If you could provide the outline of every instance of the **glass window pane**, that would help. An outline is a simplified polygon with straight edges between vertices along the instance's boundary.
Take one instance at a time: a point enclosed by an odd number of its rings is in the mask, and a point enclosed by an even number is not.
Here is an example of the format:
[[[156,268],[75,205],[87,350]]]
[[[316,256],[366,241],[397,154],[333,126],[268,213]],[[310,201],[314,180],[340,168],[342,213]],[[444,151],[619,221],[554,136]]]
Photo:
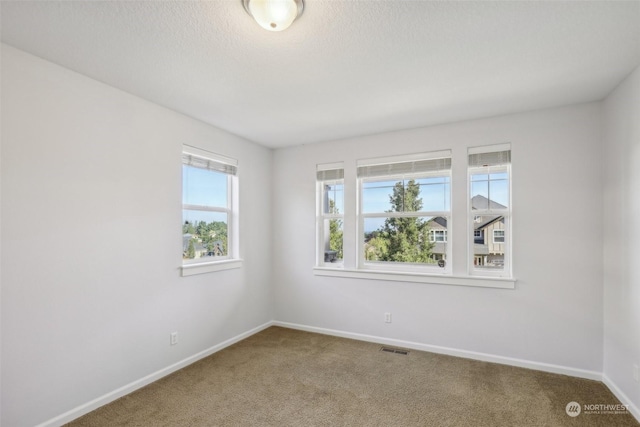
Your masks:
[[[362,213],[401,212],[415,212],[446,211],[450,210],[450,179],[447,175],[438,177],[429,177],[414,179],[407,179],[366,182],[362,183]]]
[[[471,201],[473,209],[503,209],[509,207],[509,185],[508,172],[471,174]]]
[[[445,266],[447,247],[447,218],[442,217],[418,216],[417,217],[401,218],[388,217],[384,218],[364,218],[364,258],[368,261],[414,263]]]
[[[489,175],[486,173],[477,173],[479,174],[474,174],[471,176],[471,180],[472,182],[477,181],[488,181],[489,179]]]
[[[362,185],[362,199],[363,203],[362,210],[363,213],[380,213],[390,211],[396,211],[390,200],[394,192],[394,188],[397,183],[401,186],[402,181],[384,181],[364,182]],[[396,208],[402,209],[401,205]]]
[[[474,179],[478,175],[472,175],[471,190],[471,203],[472,209],[481,210],[488,209],[489,205],[489,189],[488,180],[484,180]],[[487,175],[483,175],[481,176],[487,177]]]
[[[211,258],[212,260],[216,257],[228,255],[228,217],[227,213],[190,210],[183,210],[183,259],[186,260],[206,258]]]
[[[506,180],[508,179],[508,175],[507,172],[493,172],[488,176],[490,176],[490,180]]]
[[[499,204],[503,207],[508,207],[509,201],[509,189],[508,180],[504,179],[498,180],[490,180],[490,193],[492,201]],[[491,206],[494,208],[496,206]]]
[[[223,173],[208,170],[185,165],[183,165],[183,204],[205,206],[224,207],[228,207],[228,175]]]
[[[325,183],[324,186],[324,197],[323,201],[324,209],[324,213],[333,214],[344,214],[344,185],[341,183]]]
[[[441,177],[421,178],[416,180],[420,187],[418,196],[422,201],[422,206],[421,211],[450,211],[450,178],[448,177]]]
[[[325,219],[323,229],[325,233],[324,240],[324,263],[332,263],[341,262],[343,258],[343,221],[340,219]]]
[[[433,242],[447,242],[447,230],[445,229],[431,229],[430,232],[430,241]]]
[[[489,216],[476,216],[473,222],[474,232],[474,241],[473,262],[474,268],[482,270],[503,270],[504,268],[506,231],[504,217],[497,215]]]

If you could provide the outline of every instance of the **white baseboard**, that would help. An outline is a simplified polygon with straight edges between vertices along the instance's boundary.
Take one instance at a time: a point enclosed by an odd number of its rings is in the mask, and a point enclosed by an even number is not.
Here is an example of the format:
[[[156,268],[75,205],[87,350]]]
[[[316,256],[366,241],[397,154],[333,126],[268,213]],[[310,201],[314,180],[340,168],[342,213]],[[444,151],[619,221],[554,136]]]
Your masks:
[[[618,386],[604,373],[602,376],[602,381],[621,402],[622,404],[627,405],[629,411],[640,423],[640,410]]]
[[[599,372],[520,359],[490,354],[425,344],[414,342],[381,337],[323,328],[309,326],[278,321],[274,321],[272,325],[346,338],[407,348],[417,350],[449,355],[459,357],[514,366],[553,373],[600,381],[602,380],[602,374]]]
[[[439,346],[430,345],[414,342],[356,333],[277,321],[271,323],[276,326],[341,337],[411,349],[449,355],[459,357],[514,366],[592,380],[601,381],[619,399],[622,404],[627,405],[629,411],[640,423],[640,409],[631,400],[607,375],[600,372],[514,358]]]
[[[628,405],[629,412],[640,422],[640,410],[617,386],[610,378],[599,372],[551,364],[470,351],[382,337],[277,321],[270,321],[207,349],[95,399],[36,426],[37,427],[59,427],[94,410],[204,358],[253,335],[271,326],[277,326],[328,335],[430,352],[514,366],[593,380],[602,381],[623,404]]]
[[[106,394],[47,421],[36,426],[37,427],[59,427],[73,420],[113,401],[164,377],[189,365],[253,335],[273,325],[273,321],[270,321],[209,348],[196,354],[155,372]]]

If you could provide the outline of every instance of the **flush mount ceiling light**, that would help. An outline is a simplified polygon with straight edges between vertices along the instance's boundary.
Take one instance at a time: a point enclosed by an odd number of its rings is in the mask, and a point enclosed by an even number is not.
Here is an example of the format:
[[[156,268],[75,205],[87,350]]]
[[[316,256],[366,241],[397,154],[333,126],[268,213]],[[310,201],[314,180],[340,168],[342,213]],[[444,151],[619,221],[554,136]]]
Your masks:
[[[248,14],[252,16],[259,25],[265,29],[271,31],[280,31],[284,30],[290,26],[296,18],[302,14],[304,6],[303,0],[242,0],[243,5]]]

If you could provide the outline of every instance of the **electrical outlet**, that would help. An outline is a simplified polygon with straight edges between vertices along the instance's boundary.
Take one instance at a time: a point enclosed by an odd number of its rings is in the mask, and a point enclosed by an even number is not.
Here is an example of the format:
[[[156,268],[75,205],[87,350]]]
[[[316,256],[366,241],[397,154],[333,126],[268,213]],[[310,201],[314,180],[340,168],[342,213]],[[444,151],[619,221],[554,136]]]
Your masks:
[[[178,332],[172,332],[170,335],[170,345],[176,345],[178,342]]]
[[[633,367],[633,378],[636,382],[640,382],[640,379],[639,368],[638,364],[634,364]]]
[[[388,312],[384,314],[385,323],[391,323],[392,321],[392,314]]]

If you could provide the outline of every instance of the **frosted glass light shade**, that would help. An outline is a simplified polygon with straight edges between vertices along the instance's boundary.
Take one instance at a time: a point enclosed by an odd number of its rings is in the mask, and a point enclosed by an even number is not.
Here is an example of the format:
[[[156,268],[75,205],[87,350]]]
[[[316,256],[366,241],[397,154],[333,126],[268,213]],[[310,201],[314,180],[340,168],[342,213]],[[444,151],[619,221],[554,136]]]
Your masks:
[[[281,31],[289,27],[298,16],[302,13],[303,5],[303,0],[243,0],[243,4],[248,13],[253,17],[260,26],[269,31]]]

